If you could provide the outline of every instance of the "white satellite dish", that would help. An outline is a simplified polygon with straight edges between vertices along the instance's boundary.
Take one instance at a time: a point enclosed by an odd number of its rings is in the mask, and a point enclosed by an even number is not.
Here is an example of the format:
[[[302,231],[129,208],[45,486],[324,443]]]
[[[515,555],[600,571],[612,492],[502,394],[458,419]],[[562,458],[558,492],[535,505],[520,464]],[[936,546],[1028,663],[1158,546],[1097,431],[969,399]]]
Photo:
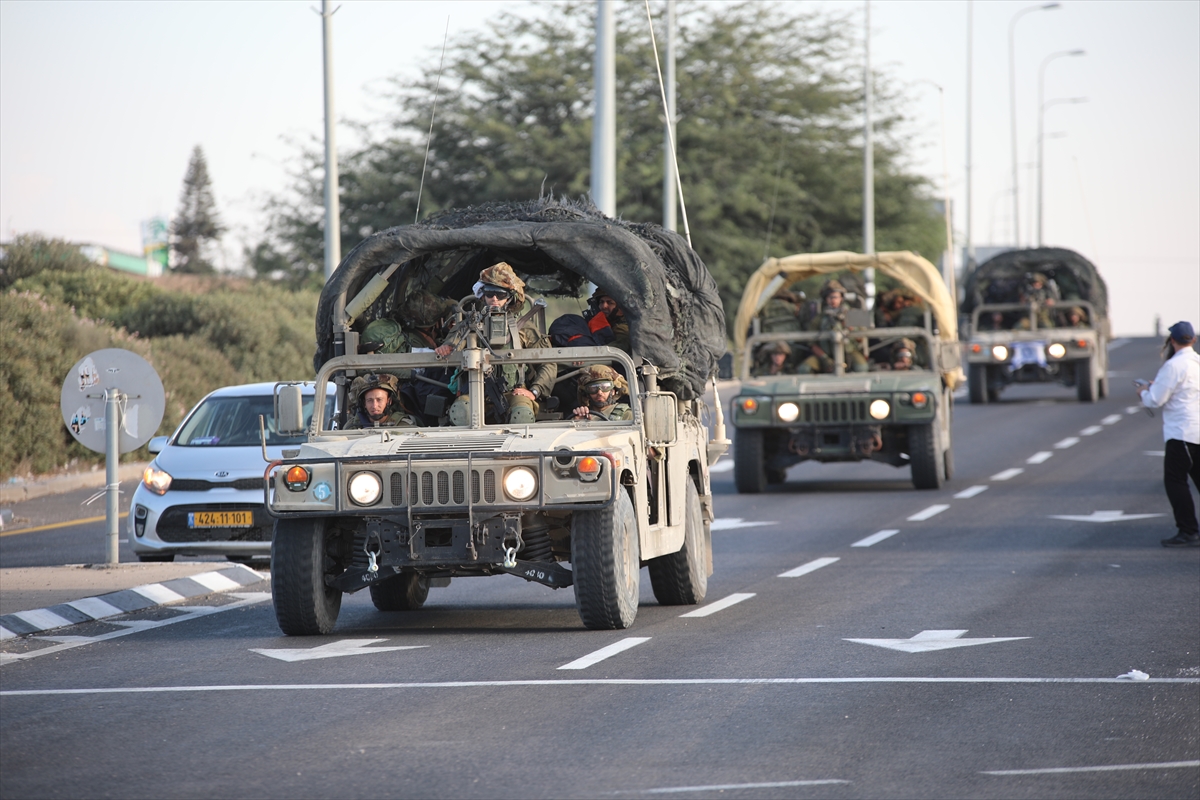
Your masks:
[[[64,422],[75,439],[84,446],[96,452],[107,453],[107,437],[105,407],[107,394],[119,392],[118,400],[121,407],[118,442],[120,454],[136,450],[154,436],[163,418],[165,403],[163,386],[154,368],[136,353],[121,349],[104,349],[93,352],[76,363],[64,380],[60,402]]]

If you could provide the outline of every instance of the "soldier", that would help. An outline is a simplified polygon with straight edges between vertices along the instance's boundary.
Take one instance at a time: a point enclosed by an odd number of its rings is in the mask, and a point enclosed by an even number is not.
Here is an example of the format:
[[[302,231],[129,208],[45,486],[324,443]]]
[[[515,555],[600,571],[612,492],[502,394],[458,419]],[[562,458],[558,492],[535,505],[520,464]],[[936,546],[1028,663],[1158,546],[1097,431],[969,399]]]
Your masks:
[[[761,331],[765,333],[800,331],[804,329],[800,321],[802,294],[798,296],[790,291],[781,288],[767,301],[759,315]]]
[[[370,373],[354,378],[349,393],[353,413],[346,423],[346,429],[355,429],[385,427],[414,427],[418,425],[417,419],[404,408],[399,392],[399,381],[394,375]]]
[[[845,332],[845,310],[843,302],[846,289],[837,279],[830,279],[821,290],[822,306],[821,314],[810,325],[810,329],[831,334],[838,331]],[[834,338],[830,335],[821,338],[812,345],[812,354],[799,365],[797,372],[801,374],[828,373],[836,371],[832,356],[835,349]],[[868,368],[867,360],[861,353],[856,340],[846,336],[844,343],[845,357],[851,372],[866,372]]]
[[[753,376],[771,376],[785,374],[790,371],[787,363],[792,353],[792,349],[786,342],[778,341],[766,344],[758,352],[752,372]]]
[[[494,388],[495,397],[489,391],[488,416],[513,424],[533,423],[540,408],[539,399],[550,396],[557,376],[557,364],[521,366],[505,364],[493,368],[493,375],[488,378]],[[531,324],[523,324],[516,332],[518,339],[514,342],[515,317],[525,306],[524,283],[506,262],[499,262],[481,271],[474,294],[483,301],[485,311],[490,315],[507,315],[505,344],[491,346],[496,350],[552,347],[550,340]],[[461,325],[452,330],[446,341],[433,351],[442,359],[466,343],[466,328]],[[469,419],[469,399],[464,392],[452,405],[450,411],[451,423],[462,425]],[[466,386],[460,386],[459,391],[466,392]]]
[[[630,326],[616,300],[603,287],[597,287],[589,301],[589,308],[583,315],[592,334],[600,337],[602,341],[627,353],[631,353]],[[611,332],[611,338],[604,331],[607,327]]]
[[[889,369],[896,371],[907,371],[913,368],[916,346],[912,339],[904,338],[893,345],[891,355]]]
[[[1080,306],[1068,308],[1064,313],[1065,321],[1063,327],[1072,328],[1087,328],[1086,313]]]
[[[1048,328],[1054,327],[1053,314],[1053,308],[1058,298],[1057,288],[1043,273],[1031,273],[1026,275],[1025,281],[1020,294],[1020,302],[1026,304],[1032,304],[1036,306],[1036,315],[1038,327]],[[1029,329],[1028,318],[1021,322],[1021,329]]]
[[[583,369],[577,379],[580,404],[573,411],[573,419],[585,420],[598,415],[609,420],[628,420],[633,418],[632,408],[626,403],[617,402],[628,395],[628,386],[624,378],[611,368],[603,365],[593,365]]]

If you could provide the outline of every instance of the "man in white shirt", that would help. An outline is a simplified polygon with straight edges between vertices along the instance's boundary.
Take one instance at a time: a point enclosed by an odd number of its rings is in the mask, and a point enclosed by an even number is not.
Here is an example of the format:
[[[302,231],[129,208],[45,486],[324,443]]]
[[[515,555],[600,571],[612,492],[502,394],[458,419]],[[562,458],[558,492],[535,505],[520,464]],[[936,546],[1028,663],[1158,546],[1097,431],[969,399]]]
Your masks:
[[[1170,328],[1167,343],[1174,350],[1150,384],[1140,390],[1143,405],[1149,408],[1162,407],[1165,448],[1164,467],[1164,485],[1173,510],[1178,533],[1174,538],[1161,540],[1164,547],[1200,547],[1200,531],[1188,478],[1200,488],[1200,355],[1192,348],[1197,338],[1190,322],[1180,321]]]

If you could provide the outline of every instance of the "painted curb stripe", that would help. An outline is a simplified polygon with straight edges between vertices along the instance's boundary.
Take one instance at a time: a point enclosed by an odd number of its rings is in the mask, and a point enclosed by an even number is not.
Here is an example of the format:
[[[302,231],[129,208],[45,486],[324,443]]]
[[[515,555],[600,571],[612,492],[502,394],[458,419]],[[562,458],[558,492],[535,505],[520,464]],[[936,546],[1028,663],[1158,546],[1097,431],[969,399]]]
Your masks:
[[[185,599],[185,596],[174,591],[160,584],[150,584],[136,587],[131,590],[137,593],[157,604],[166,604],[175,602]]]
[[[2,626],[0,626],[0,641],[6,640],[10,638],[14,638],[18,635],[13,632]]]
[[[44,630],[71,625],[73,621],[65,618],[47,609],[35,609],[37,610],[17,612],[12,615],[38,630]]]
[[[238,588],[242,585],[218,572],[207,572],[196,575],[190,576],[190,580],[194,581],[212,592],[218,592]]]
[[[72,607],[87,615],[92,619],[100,619],[121,614],[122,610],[105,601],[98,597],[90,597],[68,603]]]

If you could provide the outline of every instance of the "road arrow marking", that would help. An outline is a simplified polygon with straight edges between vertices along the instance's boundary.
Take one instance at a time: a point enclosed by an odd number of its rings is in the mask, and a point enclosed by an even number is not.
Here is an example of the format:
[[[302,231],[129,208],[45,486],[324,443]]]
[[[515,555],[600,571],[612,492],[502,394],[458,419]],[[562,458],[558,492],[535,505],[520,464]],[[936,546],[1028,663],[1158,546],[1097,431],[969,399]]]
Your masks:
[[[386,640],[380,639],[363,640],[345,639],[311,648],[251,649],[251,651],[268,657],[287,662],[294,662],[357,655],[423,648],[428,646],[402,646],[370,647],[368,646]]]
[[[729,530],[752,527],[774,525],[778,523],[771,521],[745,521],[741,518],[723,518],[714,520],[711,525],[710,530],[715,531]]]
[[[961,639],[967,630],[925,630],[908,639],[844,639],[847,641],[877,646],[909,653],[915,653],[1026,639],[1031,637],[981,638]]]
[[[1139,514],[1126,515],[1122,510],[1098,510],[1089,515],[1048,515],[1052,518],[1073,521],[1104,523],[1119,521],[1127,521],[1165,516],[1161,513]]]
[[[1079,437],[1067,437],[1054,445],[1055,449],[1066,449],[1080,442]]]

